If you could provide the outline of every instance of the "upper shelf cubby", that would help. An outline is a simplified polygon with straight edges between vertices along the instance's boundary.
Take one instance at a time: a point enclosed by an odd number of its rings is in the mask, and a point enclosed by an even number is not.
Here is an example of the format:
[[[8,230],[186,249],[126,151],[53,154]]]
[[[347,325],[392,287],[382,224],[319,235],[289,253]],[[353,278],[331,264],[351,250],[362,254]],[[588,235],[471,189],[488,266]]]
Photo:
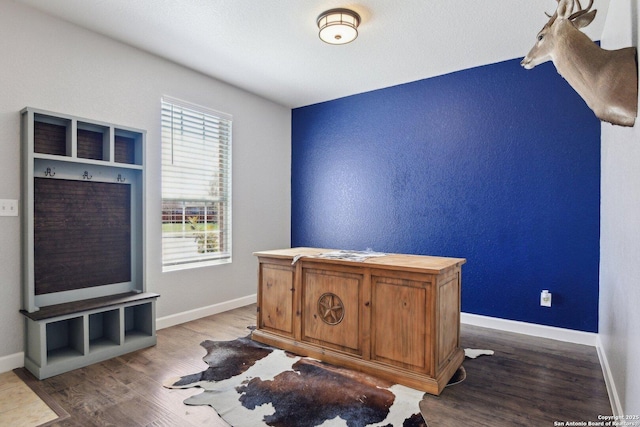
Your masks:
[[[98,125],[85,122],[77,121],[77,157],[79,158],[110,161],[110,127]]]
[[[26,108],[22,114],[33,113],[33,153],[35,157],[54,158],[63,161],[70,161],[84,163],[106,163],[116,166],[132,168],[137,168],[143,165],[143,131],[64,115]]]
[[[115,130],[114,145],[114,159],[116,163],[140,165],[142,164],[142,134],[134,131],[116,128]]]
[[[71,156],[71,140],[72,142],[71,120],[37,113],[34,116],[34,153],[57,155],[60,156]]]

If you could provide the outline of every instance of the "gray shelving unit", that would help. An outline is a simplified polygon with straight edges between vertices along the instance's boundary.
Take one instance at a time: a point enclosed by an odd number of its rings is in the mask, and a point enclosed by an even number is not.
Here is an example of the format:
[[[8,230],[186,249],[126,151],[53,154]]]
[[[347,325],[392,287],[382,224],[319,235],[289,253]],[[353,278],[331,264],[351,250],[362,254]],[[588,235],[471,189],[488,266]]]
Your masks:
[[[33,108],[25,108],[21,113],[23,164],[22,174],[23,298],[21,313],[25,314],[26,330],[25,367],[41,379],[156,344],[155,305],[158,294],[147,292],[144,276],[144,148],[146,131]]]
[[[27,348],[25,354],[25,367],[37,377],[42,379],[156,344],[155,324],[155,301],[158,295],[153,293],[138,293],[132,292],[123,294],[49,306],[31,313],[22,311],[27,320]]]

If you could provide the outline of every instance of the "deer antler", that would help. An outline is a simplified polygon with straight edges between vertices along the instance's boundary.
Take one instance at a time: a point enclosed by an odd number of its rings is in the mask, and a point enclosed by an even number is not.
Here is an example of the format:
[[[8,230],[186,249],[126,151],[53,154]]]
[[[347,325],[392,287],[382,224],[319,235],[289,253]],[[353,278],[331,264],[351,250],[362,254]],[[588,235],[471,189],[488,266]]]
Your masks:
[[[551,27],[550,26],[553,24],[557,17],[557,9],[556,11],[553,15],[549,15],[549,14],[545,12],[545,15],[550,18],[549,23],[548,21],[547,26]]]
[[[571,0],[571,12],[575,9],[577,3],[579,10],[571,14],[567,19],[571,21],[589,12],[593,4],[594,0],[590,0],[588,7],[583,10],[580,0]],[[549,23],[548,21],[547,26],[551,27],[557,18],[557,8],[555,12],[552,16],[545,12],[545,15],[550,18]],[[558,4],[562,0],[557,0]]]
[[[569,16],[568,20],[573,20],[589,12],[593,4],[594,0],[590,0],[588,7],[585,9],[583,9],[579,0],[575,0],[578,4],[580,8],[581,9],[573,13]]]
[[[546,11],[545,14],[550,19],[546,25],[547,27],[551,27],[557,18],[558,12],[557,13],[558,7],[557,5],[556,10],[553,15],[549,15]],[[574,5],[575,0],[571,0],[572,4],[572,10]],[[561,0],[556,0],[559,6]]]

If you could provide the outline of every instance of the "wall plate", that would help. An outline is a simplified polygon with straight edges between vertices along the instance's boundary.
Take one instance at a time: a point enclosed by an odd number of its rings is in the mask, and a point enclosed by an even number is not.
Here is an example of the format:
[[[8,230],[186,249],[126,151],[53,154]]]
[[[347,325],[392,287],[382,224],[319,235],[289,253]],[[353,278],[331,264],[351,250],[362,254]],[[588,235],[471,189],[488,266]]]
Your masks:
[[[18,208],[19,201],[12,199],[0,199],[0,216],[18,216],[19,209]]]

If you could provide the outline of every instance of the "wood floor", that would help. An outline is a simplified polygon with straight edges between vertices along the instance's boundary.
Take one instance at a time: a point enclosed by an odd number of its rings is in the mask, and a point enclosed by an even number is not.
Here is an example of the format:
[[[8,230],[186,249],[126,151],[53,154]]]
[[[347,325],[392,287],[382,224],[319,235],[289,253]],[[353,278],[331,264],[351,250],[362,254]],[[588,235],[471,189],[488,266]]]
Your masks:
[[[461,336],[462,346],[468,348],[491,349],[495,351],[494,356],[482,356],[476,359],[466,359],[463,365],[467,372],[467,378],[463,383],[446,389],[439,397],[426,396],[421,405],[430,427],[479,426],[549,426],[572,425],[568,422],[602,422],[598,415],[612,415],[611,408],[602,371],[595,347],[580,345],[504,332],[462,324]]]
[[[450,426],[553,426],[555,421],[597,421],[598,415],[612,414],[595,348],[463,325],[461,337],[463,347],[495,350],[495,355],[464,361],[468,378],[461,384],[447,388],[439,397],[429,396],[423,401],[428,414],[429,427]],[[255,324],[255,304],[224,313],[158,331],[158,346],[139,351],[44,380],[40,384],[62,408],[70,414],[69,418],[49,425],[78,427],[99,426],[165,426],[169,427],[212,426],[225,426],[212,408],[187,406],[181,402],[190,395],[200,393],[199,389],[165,389],[161,384],[167,378],[199,372],[207,367],[202,360],[206,351],[198,344],[206,339],[221,340],[233,339],[248,334],[247,326]]]

